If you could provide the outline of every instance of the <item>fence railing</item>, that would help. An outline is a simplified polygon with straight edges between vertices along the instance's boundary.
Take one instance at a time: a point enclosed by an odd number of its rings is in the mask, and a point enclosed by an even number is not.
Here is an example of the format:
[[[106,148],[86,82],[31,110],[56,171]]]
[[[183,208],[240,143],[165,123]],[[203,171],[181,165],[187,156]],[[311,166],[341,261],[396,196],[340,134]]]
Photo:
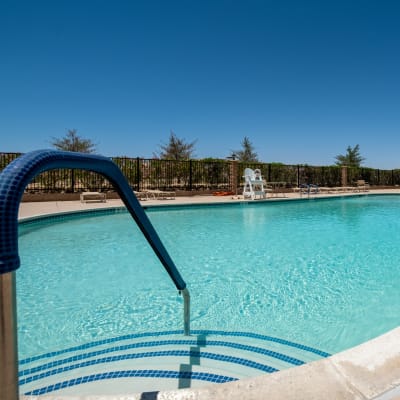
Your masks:
[[[333,187],[342,185],[342,167],[335,166],[288,165],[276,163],[248,163],[226,160],[191,160],[183,161],[152,159],[120,157],[110,158],[119,166],[133,190],[138,191],[151,189],[185,191],[230,190],[243,184],[244,168],[259,168],[264,178],[269,182],[284,182],[287,188],[296,187],[302,183],[313,183],[322,186]],[[80,170],[62,169],[57,169],[38,174],[25,190],[32,193],[54,192],[109,191],[114,190],[110,182],[102,176],[94,172]],[[348,167],[347,172],[347,181],[349,185],[359,179],[363,179],[373,186],[391,186],[400,185],[400,169],[390,170],[385,170],[362,167],[358,168]],[[0,153],[0,171],[4,169],[10,162],[23,153]]]

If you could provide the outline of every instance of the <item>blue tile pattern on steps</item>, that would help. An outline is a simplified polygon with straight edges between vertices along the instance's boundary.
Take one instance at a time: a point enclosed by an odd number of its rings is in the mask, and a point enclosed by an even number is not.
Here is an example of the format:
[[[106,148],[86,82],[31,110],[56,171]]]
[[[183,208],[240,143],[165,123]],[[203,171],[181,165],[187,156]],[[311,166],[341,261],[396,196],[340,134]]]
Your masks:
[[[81,345],[20,360],[19,383],[21,392],[30,395],[48,394],[54,391],[80,393],[79,385],[84,383],[110,380],[104,385],[119,387],[118,383],[112,380],[119,378],[133,378],[136,382],[123,381],[137,392],[144,384],[159,388],[172,387],[189,387],[197,381],[213,383],[221,383],[263,373],[272,373],[291,366],[298,366],[330,354],[307,346],[282,339],[254,333],[212,330],[192,330],[192,335],[186,338],[181,330],[139,333],[90,342]],[[154,382],[142,378],[170,378]],[[111,371],[112,368],[119,371]]]
[[[84,362],[74,364],[51,370],[19,380],[19,385],[25,384],[57,374],[63,373],[75,369],[96,365],[102,363],[108,363],[125,360],[152,357],[166,357],[170,356],[206,358],[219,361],[238,364],[257,369],[263,372],[270,373],[279,371],[277,369],[267,365],[244,359],[244,358],[222,355],[206,352],[183,350],[172,350],[168,351],[158,351],[133,354],[126,354],[117,356],[95,359]],[[28,370],[21,371],[20,376],[29,375],[44,370],[43,366],[39,366]],[[61,364],[65,362],[65,360],[61,360]]]
[[[183,340],[174,340],[152,341],[147,342],[133,343],[126,345],[113,347],[92,352],[73,356],[66,359],[58,360],[29,369],[19,371],[19,376],[22,376],[41,371],[64,364],[84,359],[106,354],[111,352],[115,352],[146,347],[164,346],[173,345],[198,345],[198,340]],[[207,340],[207,345],[214,346],[229,347],[246,351],[257,353],[275,358],[297,366],[305,363],[298,359],[273,351],[254,346],[216,340]],[[155,352],[154,356],[162,355],[162,352]],[[199,353],[199,356],[204,356],[203,353]],[[188,353],[189,357],[191,355],[189,351]]]
[[[300,349],[306,351],[316,354],[322,357],[329,357],[331,354],[312,347],[293,342],[283,339],[264,335],[248,332],[243,332],[211,330],[192,330],[191,332],[194,334],[200,334],[205,335],[209,334],[216,335],[224,335],[245,337],[269,341]]]
[[[65,353],[78,351],[102,345],[120,341],[142,338],[152,336],[183,335],[183,330],[169,330],[171,331],[155,332],[150,332],[125,335],[113,338],[105,339],[91,342],[65,349],[23,359],[19,361],[19,365],[23,365],[29,363],[45,358],[51,358]],[[293,342],[278,338],[249,332],[220,331],[218,330],[191,330],[192,335],[196,334],[205,335],[214,335],[231,336],[253,338],[277,343],[296,348],[313,353],[322,357],[327,357],[331,354],[320,350]]]
[[[155,378],[161,378],[199,380],[215,383],[223,383],[233,381],[238,379],[232,377],[202,372],[182,371],[150,370],[133,370],[129,371],[117,371],[95,374],[69,380],[61,382],[25,393],[25,395],[41,395],[65,388],[90,382],[108,379],[113,379],[134,377]]]

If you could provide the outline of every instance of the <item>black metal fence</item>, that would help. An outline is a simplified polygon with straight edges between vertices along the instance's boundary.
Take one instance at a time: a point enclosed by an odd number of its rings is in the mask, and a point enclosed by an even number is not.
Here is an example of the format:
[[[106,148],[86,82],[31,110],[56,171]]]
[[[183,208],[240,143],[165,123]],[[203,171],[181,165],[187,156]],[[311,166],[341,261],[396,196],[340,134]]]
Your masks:
[[[113,157],[112,160],[119,166],[132,188],[137,191],[152,189],[183,191],[229,190],[233,187],[238,187],[243,184],[244,168],[260,169],[264,178],[269,182],[283,182],[287,188],[296,187],[302,183],[312,183],[327,187],[342,186],[342,167],[336,166],[287,165],[276,163],[246,163],[224,160],[195,160],[181,161],[119,157]],[[89,171],[62,169],[56,169],[39,174],[27,187],[26,192],[67,192],[96,191],[112,191],[113,187],[103,176]],[[391,186],[400,185],[400,169],[392,170],[383,170],[368,168],[347,168],[347,181],[349,185],[362,178],[372,186]],[[22,153],[0,153],[0,172],[12,161]]]

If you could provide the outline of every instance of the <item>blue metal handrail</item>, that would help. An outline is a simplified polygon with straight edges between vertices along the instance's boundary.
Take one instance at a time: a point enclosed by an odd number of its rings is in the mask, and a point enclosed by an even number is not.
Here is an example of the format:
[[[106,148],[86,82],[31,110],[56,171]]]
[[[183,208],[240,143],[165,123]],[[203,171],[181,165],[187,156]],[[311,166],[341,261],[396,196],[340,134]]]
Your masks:
[[[108,158],[102,156],[51,150],[38,150],[26,154],[16,159],[5,168],[0,175],[0,298],[1,302],[0,309],[0,398],[10,400],[18,399],[17,365],[18,361],[16,335],[15,286],[15,271],[21,265],[18,250],[18,212],[21,199],[27,185],[35,176],[45,171],[57,168],[82,169],[91,171],[104,175],[112,184],[169,275],[177,288],[184,298],[184,334],[189,336],[190,330],[189,321],[190,297],[184,281],[147,216],[118,166]]]

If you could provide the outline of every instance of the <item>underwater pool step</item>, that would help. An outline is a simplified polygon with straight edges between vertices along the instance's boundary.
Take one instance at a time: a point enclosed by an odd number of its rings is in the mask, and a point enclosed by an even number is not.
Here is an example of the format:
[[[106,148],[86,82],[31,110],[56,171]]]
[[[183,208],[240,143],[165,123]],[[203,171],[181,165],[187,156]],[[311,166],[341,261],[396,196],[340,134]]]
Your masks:
[[[281,339],[244,332],[203,331],[197,330],[188,337],[183,336],[180,331],[154,332],[129,335],[89,343],[79,346],[20,360],[19,376],[21,393],[35,395],[50,393],[70,395],[78,394],[131,393],[146,391],[175,389],[185,387],[197,387],[212,383],[220,383],[277,371],[306,363],[330,355],[316,349]]]

